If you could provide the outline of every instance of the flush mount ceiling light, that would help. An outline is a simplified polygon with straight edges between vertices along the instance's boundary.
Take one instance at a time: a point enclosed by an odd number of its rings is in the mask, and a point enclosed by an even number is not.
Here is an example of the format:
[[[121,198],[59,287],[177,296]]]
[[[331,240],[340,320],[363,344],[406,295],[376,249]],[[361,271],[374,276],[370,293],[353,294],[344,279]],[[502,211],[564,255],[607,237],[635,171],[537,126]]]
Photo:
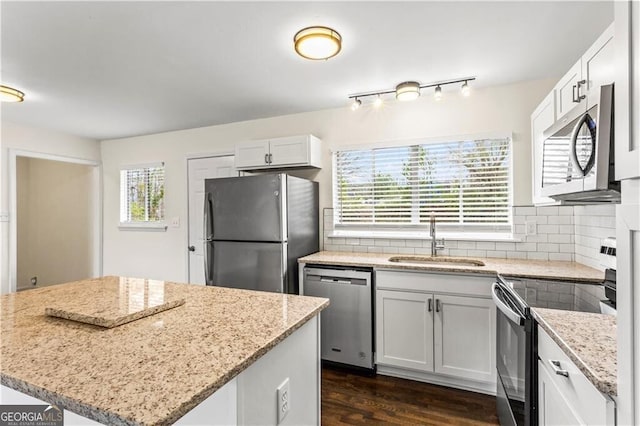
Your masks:
[[[299,55],[307,59],[314,60],[325,60],[335,56],[339,53],[341,49],[342,39],[339,33],[331,28],[322,26],[311,26],[303,29],[297,32],[294,37],[294,48]]]
[[[413,81],[409,81],[398,84],[395,91],[397,100],[403,101],[416,100],[420,95],[420,83]]]
[[[18,90],[4,85],[0,85],[0,100],[3,102],[22,102],[24,99],[24,93]]]
[[[415,81],[408,81],[399,84],[393,89],[365,92],[349,95],[348,98],[355,100],[350,107],[354,110],[359,109],[362,104],[362,98],[371,97],[377,97],[372,103],[374,107],[380,107],[383,102],[383,95],[395,94],[396,99],[401,101],[417,99],[421,93],[421,89],[435,87],[434,97],[436,101],[442,99],[442,86],[452,84],[463,83],[461,90],[462,95],[466,97],[470,96],[470,89],[469,82],[475,80],[477,77],[467,77],[450,80],[445,80],[427,84],[421,84]]]

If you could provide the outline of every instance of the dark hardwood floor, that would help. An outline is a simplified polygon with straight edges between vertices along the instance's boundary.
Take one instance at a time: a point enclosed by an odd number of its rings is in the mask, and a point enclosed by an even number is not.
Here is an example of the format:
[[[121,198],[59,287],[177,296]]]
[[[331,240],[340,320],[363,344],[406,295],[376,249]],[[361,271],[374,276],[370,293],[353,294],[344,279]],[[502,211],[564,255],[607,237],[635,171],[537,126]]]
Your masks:
[[[369,377],[330,367],[324,367],[322,371],[322,425],[372,425],[376,424],[431,425],[498,425],[494,397],[485,395],[407,380],[378,375]]]

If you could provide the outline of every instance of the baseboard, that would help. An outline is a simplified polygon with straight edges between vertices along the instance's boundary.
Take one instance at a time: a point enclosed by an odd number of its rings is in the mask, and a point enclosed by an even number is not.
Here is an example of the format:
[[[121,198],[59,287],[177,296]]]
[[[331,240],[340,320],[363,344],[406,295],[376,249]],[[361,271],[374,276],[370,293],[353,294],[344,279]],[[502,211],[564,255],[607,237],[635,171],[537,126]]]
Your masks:
[[[496,396],[496,383],[480,382],[431,373],[422,372],[395,367],[388,366],[377,364],[377,374],[418,381],[432,384],[464,390]]]

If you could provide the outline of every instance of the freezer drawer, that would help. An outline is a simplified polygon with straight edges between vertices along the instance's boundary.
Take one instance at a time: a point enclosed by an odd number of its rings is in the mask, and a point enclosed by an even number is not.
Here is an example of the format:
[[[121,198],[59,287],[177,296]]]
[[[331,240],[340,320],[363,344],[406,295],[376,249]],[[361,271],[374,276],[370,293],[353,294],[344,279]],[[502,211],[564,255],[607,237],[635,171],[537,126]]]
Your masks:
[[[222,242],[215,241],[210,243],[207,253],[208,257],[207,261],[211,276],[207,278],[207,283],[218,286],[263,291],[277,292],[281,293],[289,291],[284,287],[286,271],[285,267],[287,243]]]
[[[372,271],[342,270],[323,269],[306,267],[304,273],[304,295],[323,297],[330,299],[330,306],[321,313],[321,358],[326,360],[371,369],[373,368],[373,332],[372,309]]]

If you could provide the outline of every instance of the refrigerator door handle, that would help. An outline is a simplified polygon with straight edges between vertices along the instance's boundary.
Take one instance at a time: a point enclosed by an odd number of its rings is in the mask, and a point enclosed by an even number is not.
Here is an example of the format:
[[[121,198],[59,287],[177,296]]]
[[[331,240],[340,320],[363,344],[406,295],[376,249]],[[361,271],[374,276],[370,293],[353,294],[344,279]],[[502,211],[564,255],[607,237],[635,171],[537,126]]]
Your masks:
[[[204,269],[205,285],[212,285],[212,272],[213,264],[209,265],[209,255],[213,238],[213,228],[212,205],[212,195],[208,191],[205,195],[203,218],[203,234],[204,254]]]

